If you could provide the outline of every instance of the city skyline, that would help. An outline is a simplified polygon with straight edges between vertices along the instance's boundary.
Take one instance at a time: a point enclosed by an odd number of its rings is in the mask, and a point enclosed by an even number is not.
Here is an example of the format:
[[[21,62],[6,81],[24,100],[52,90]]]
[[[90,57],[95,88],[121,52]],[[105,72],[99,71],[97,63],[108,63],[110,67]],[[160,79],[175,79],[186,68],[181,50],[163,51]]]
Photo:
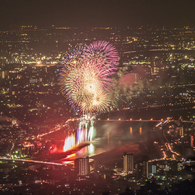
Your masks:
[[[15,194],[59,195],[66,194],[78,195],[101,194],[120,195],[128,193],[140,195],[149,194],[178,194],[179,190],[184,194],[190,194],[188,189],[194,192],[195,176],[195,144],[194,140],[195,134],[195,33],[193,7],[193,1],[122,0],[78,1],[47,0],[40,1],[8,0],[1,3],[0,8],[0,163],[0,191],[6,195]],[[59,76],[61,77],[61,91],[59,83]]]

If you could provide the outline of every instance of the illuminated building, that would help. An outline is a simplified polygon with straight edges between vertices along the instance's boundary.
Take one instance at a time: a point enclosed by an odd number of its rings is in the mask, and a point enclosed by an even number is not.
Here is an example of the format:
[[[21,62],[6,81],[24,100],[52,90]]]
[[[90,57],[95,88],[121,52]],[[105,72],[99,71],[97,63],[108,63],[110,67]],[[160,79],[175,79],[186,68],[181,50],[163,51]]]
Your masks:
[[[98,171],[98,160],[96,160],[98,159],[94,160],[94,171]]]
[[[144,160],[142,166],[143,168],[142,177],[147,178],[148,178],[148,161]]]
[[[137,179],[148,178],[149,172],[148,160],[145,159],[145,160],[138,162],[135,167],[136,169],[136,177]],[[152,172],[153,174],[155,173],[156,165],[152,165],[151,167],[150,165],[150,173]],[[152,167],[152,170],[151,169]]]
[[[166,164],[164,167],[164,171],[169,171],[169,166]]]
[[[179,130],[179,135],[182,137],[184,137],[184,133],[183,128],[182,126]]]
[[[156,174],[156,165],[152,165],[152,174]]]
[[[123,171],[128,174],[132,174],[134,169],[134,161],[133,154],[124,154],[123,159]]]
[[[5,77],[5,71],[2,71],[2,79],[6,78]]]
[[[181,163],[179,161],[177,164],[177,171],[180,171],[181,169]]]
[[[193,149],[194,145],[194,138],[192,134],[191,136],[191,146]]]
[[[89,166],[89,158],[87,157],[85,158],[79,158],[75,160],[75,170],[78,175],[88,175],[90,171]]]
[[[151,75],[157,75],[159,72],[159,67],[156,66],[155,61],[154,61],[152,66],[151,69]]]

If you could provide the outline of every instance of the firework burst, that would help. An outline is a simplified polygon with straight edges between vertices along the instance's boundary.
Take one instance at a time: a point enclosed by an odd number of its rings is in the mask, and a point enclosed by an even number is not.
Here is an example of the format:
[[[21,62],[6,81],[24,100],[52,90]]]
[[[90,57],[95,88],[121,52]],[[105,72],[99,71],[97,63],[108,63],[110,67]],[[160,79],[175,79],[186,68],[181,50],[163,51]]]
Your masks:
[[[118,55],[115,48],[106,42],[95,42],[87,46],[80,46],[74,49],[68,53],[64,55],[64,65],[61,70],[59,81],[61,88],[61,93],[66,94],[70,103],[74,108],[86,113],[97,112],[101,112],[109,109],[110,101],[110,93],[112,89],[112,83],[113,79],[111,77],[115,72],[116,68],[118,64]]]
[[[115,72],[118,68],[118,62],[119,58],[118,53],[116,49],[113,45],[109,44],[109,42],[103,41],[96,41],[92,43],[84,49],[85,54],[87,58],[92,58],[90,59],[102,61],[101,65],[102,63],[104,67],[104,68],[108,69],[108,74],[111,75],[115,73]]]

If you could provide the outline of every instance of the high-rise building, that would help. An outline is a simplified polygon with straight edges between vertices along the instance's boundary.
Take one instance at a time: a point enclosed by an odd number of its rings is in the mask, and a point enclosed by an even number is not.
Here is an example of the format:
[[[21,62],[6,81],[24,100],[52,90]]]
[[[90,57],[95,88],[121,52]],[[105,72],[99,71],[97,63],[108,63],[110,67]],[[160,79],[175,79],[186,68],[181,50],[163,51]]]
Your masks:
[[[156,174],[156,165],[152,165],[152,174]]]
[[[88,175],[90,171],[89,164],[89,158],[87,157],[85,158],[79,158],[75,160],[75,170],[78,175]]]
[[[2,79],[6,78],[5,77],[5,71],[2,71]]]
[[[181,169],[181,163],[179,161],[177,164],[177,171],[180,171]]]
[[[193,149],[194,145],[194,137],[195,136],[191,135],[191,146]]]
[[[164,171],[169,171],[169,167],[166,163],[164,166]]]
[[[135,164],[135,168],[136,178],[137,180],[142,178],[142,164],[143,163],[139,162]]]
[[[93,166],[94,170],[94,171],[98,171],[98,160],[96,158],[94,161],[94,168]]]
[[[134,161],[133,154],[124,154],[123,159],[123,171],[128,174],[133,174],[134,166]]]
[[[184,137],[184,132],[183,127],[180,127],[179,132],[180,137]]]
[[[142,164],[143,168],[142,177],[147,178],[148,178],[148,162],[149,161],[145,160],[143,162],[143,166]]]

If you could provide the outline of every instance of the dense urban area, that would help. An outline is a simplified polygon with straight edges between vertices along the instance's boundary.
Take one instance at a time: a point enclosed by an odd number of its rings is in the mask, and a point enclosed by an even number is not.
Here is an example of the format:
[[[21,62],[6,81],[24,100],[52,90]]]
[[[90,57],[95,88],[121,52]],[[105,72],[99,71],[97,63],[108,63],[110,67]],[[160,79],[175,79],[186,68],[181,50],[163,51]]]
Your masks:
[[[43,28],[36,26],[11,26],[6,30],[0,32],[0,181],[0,194],[21,194],[25,195],[44,194],[70,194],[75,195],[104,194],[194,194],[195,179],[194,137],[195,133],[195,76],[195,28],[188,26],[177,28],[171,28],[151,26],[128,27],[90,27],[86,28],[72,27],[61,27],[53,25],[47,28]],[[97,131],[96,138],[103,137],[103,125],[119,124],[118,130],[122,129],[123,135],[119,132],[106,134],[104,142],[117,141],[118,146],[106,151],[97,153],[88,157],[74,160],[66,160],[76,152],[90,146],[90,142],[62,153],[65,137],[78,126],[78,121],[81,115],[77,110],[73,110],[66,99],[59,90],[59,73],[63,65],[63,56],[68,50],[76,45],[89,43],[103,39],[115,46],[119,53],[119,67],[114,84],[115,88],[109,112],[95,114],[94,125]],[[123,141],[123,137],[126,133],[133,139]],[[126,124],[125,128],[120,124]]]

